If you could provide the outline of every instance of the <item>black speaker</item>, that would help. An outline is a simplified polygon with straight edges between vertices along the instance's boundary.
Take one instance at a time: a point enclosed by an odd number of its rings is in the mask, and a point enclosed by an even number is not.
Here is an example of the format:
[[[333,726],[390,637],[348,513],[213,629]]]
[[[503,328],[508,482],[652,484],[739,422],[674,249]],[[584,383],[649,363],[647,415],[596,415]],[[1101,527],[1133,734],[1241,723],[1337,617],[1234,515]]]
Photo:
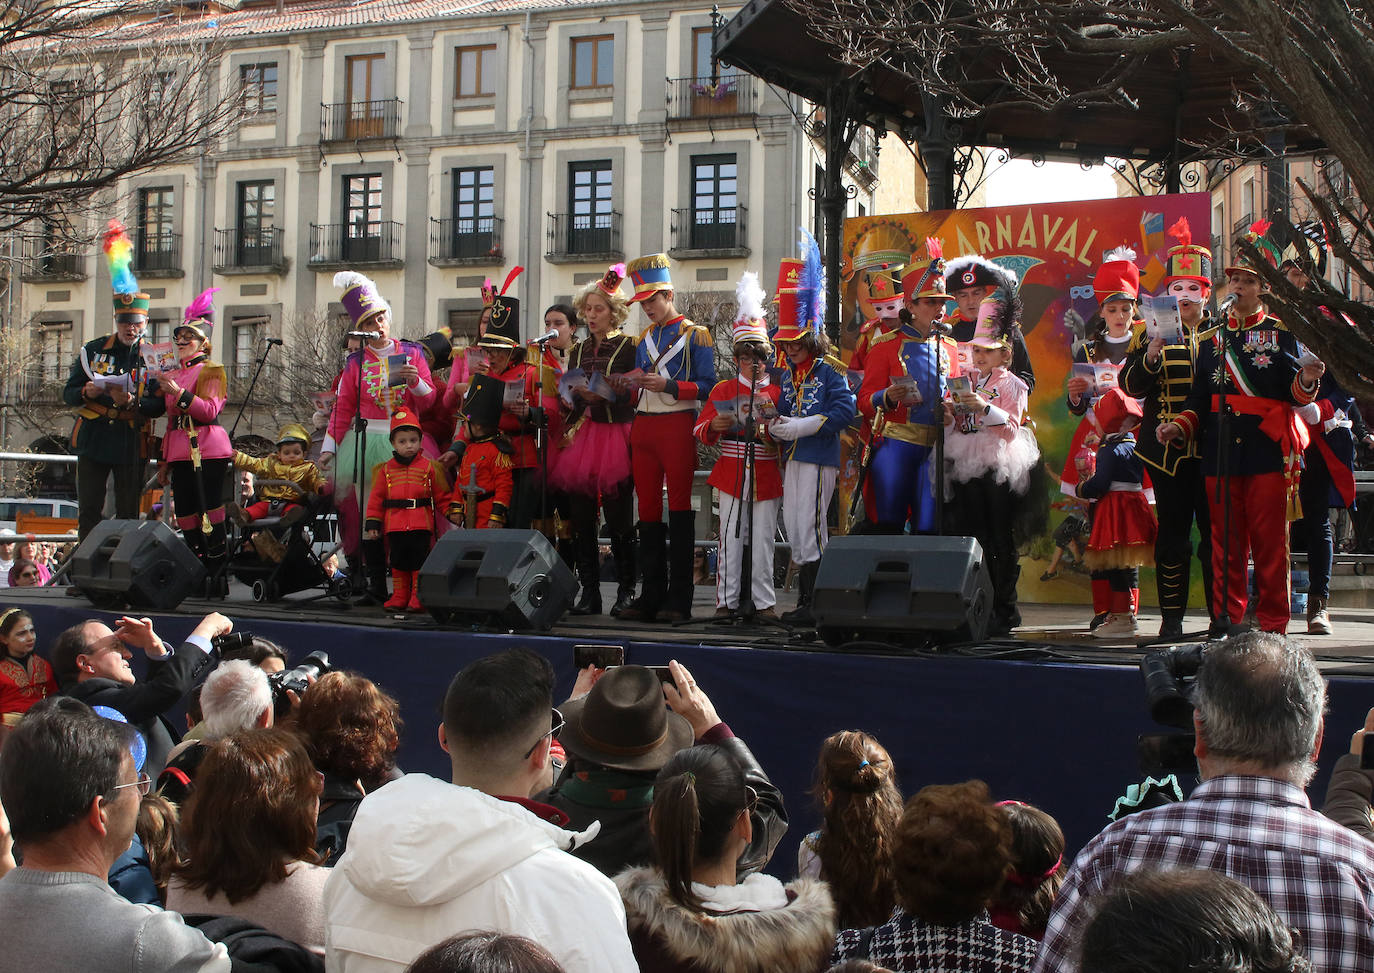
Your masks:
[[[536,530],[450,530],[439,539],[419,572],[419,600],[440,624],[472,624],[518,630],[548,630],[570,607],[580,587],[547,538]]]
[[[962,536],[860,536],[832,537],[823,556],[815,584],[811,609],[819,635],[831,646],[864,639],[905,644],[936,642],[981,641],[986,635],[991,612],[992,588],[980,545],[974,538]]]
[[[126,603],[131,607],[165,611],[174,609],[188,596],[203,590],[206,574],[204,567],[178,533],[161,521],[105,520],[95,526],[74,552],[70,575],[72,582],[95,605],[112,608]]]

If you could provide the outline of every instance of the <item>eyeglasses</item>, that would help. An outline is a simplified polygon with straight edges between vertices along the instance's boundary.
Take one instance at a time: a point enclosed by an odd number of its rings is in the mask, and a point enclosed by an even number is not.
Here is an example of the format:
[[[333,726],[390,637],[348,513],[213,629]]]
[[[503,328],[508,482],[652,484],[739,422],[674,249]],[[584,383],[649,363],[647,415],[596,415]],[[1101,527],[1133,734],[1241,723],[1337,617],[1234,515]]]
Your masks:
[[[136,781],[115,785],[115,790],[131,787],[137,787],[140,795],[145,796],[150,793],[153,781],[147,774],[141,774]]]
[[[535,742],[524,754],[522,759],[529,759],[533,752],[542,742],[544,738],[556,735],[565,725],[565,720],[561,712],[556,708],[552,708],[552,722],[551,729],[540,736]]]

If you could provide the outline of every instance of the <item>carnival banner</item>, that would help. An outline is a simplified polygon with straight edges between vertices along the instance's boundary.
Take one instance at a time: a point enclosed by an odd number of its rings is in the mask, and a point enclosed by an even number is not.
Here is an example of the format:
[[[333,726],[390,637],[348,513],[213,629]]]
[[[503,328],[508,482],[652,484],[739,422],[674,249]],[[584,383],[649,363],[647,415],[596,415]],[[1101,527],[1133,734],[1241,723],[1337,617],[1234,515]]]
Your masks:
[[[1023,309],[1021,324],[1036,378],[1028,406],[1047,472],[1045,493],[1030,500],[1051,505],[1048,532],[1023,550],[1019,595],[1023,600],[1083,604],[1090,600],[1087,575],[1074,560],[1065,521],[1076,517],[1075,503],[1060,490],[1060,477],[1079,418],[1067,410],[1066,387],[1075,352],[1085,339],[1084,327],[1098,309],[1092,282],[1106,252],[1125,245],[1137,252],[1141,297],[1161,292],[1168,248],[1174,243],[1165,232],[1180,217],[1187,217],[1202,244],[1210,221],[1210,197],[1205,192],[862,217],[845,220],[842,257],[841,344],[846,362],[863,325],[875,316],[868,289],[869,271],[906,264],[912,254],[923,254],[926,237],[940,238],[947,259],[976,253],[1017,274]],[[857,479],[857,450],[850,450],[841,478],[841,509],[848,509],[848,494]],[[1154,592],[1152,571],[1141,572],[1142,598],[1152,604]],[[1055,571],[1048,571],[1057,545],[1065,549]],[[1200,604],[1200,587],[1195,569],[1193,604]]]

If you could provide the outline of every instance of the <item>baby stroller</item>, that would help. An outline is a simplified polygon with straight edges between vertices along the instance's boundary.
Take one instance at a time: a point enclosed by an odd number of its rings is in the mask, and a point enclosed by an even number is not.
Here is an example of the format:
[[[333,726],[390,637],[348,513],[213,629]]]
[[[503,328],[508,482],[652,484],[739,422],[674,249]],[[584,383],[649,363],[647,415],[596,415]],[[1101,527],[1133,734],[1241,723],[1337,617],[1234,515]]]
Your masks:
[[[346,604],[351,592],[349,582],[341,574],[331,578],[324,566],[324,560],[338,549],[324,514],[328,501],[314,494],[306,494],[298,484],[283,480],[259,480],[257,486],[285,487],[295,494],[296,500],[305,510],[305,516],[286,524],[280,515],[268,515],[236,528],[232,535],[227,571],[240,582],[250,587],[255,602],[276,601],[287,595],[315,588],[321,589],[318,598],[332,597]]]

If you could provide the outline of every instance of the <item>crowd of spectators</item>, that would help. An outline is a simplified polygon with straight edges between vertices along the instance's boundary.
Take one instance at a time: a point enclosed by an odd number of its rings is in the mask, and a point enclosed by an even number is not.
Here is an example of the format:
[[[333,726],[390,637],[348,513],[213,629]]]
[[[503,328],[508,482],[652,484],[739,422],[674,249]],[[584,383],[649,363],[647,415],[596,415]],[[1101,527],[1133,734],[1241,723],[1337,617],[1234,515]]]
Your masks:
[[[1250,632],[1208,646],[1192,696],[1200,785],[1186,798],[1119,817],[1072,857],[1059,826],[1046,810],[994,795],[981,780],[926,785],[904,801],[891,755],[870,733],[836,732],[821,742],[812,789],[821,826],[802,840],[795,869],[773,856],[790,822],[781,793],[687,668],[672,662],[666,679],[639,665],[581,671],[571,697],[555,707],[553,669],[541,654],[515,647],[467,664],[448,685],[436,736],[450,764],[447,781],[396,768],[402,721],[397,700],[360,673],[327,671],[298,694],[280,689],[286,651],[260,638],[219,656],[231,620],[213,612],[174,648],[143,618],[77,624],[54,638],[48,668],[26,612],[0,613],[0,698],[7,708],[0,763],[0,908],[7,929],[0,970],[297,971],[456,973],[790,973],[916,971],[1132,973],[1367,970],[1374,954],[1374,844],[1370,844],[1372,772],[1360,767],[1365,727],[1336,766],[1323,815],[1306,798],[1324,730],[1326,687],[1308,651],[1281,636]],[[170,717],[196,690],[199,706],[184,741]],[[147,677],[137,680],[128,662],[136,649],[148,657]]]

